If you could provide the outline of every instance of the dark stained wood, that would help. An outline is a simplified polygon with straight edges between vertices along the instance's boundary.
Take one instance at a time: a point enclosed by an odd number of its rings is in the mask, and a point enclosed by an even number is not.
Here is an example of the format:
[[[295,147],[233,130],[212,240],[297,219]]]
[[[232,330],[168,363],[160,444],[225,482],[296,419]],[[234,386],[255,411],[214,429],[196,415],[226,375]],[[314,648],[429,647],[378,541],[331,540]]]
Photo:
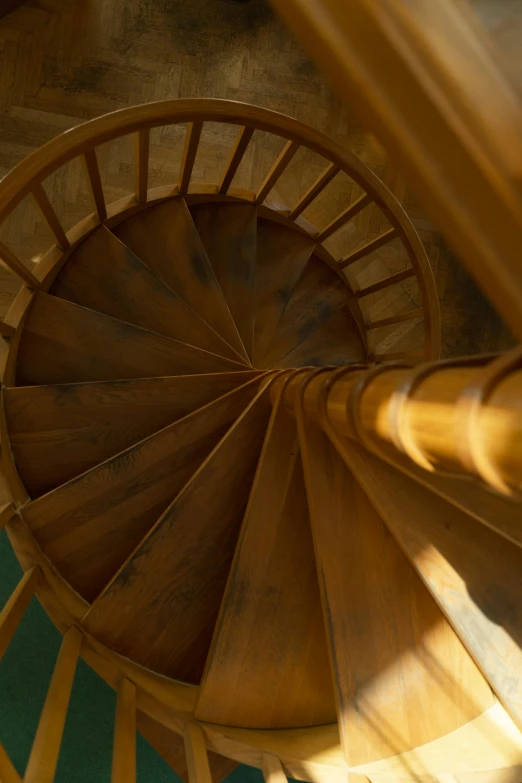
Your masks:
[[[137,729],[171,768],[185,783],[189,783],[188,769],[183,737],[156,721],[145,713],[138,710],[137,715]],[[220,783],[225,778],[238,766],[238,762],[213,752],[208,751],[208,760],[213,783]]]
[[[60,572],[86,600],[92,601],[110,580],[117,570],[140,542],[256,394],[259,384],[256,379],[198,410],[65,485],[25,506],[23,516],[40,546]]]
[[[290,298],[298,280],[315,247],[315,243],[306,236],[286,227],[267,220],[258,220],[257,235],[257,252],[255,273],[254,320],[254,345],[253,358],[254,366],[261,360],[269,345],[279,320]]]
[[[17,384],[47,384],[124,379],[144,377],[244,370],[244,365],[73,304],[44,293],[40,292],[34,297],[20,343],[17,367]]]
[[[281,317],[265,355],[260,357],[258,367],[278,367],[280,360],[307,340],[334,316],[341,314],[336,323],[341,322],[341,330],[333,346],[328,344],[325,338],[315,339],[313,348],[304,347],[304,356],[310,356],[310,364],[324,364],[329,362],[323,360],[323,351],[332,349],[344,358],[348,349],[348,356],[342,361],[359,358],[362,344],[355,322],[349,311],[352,296],[343,281],[323,262],[313,255],[305,267]]]
[[[200,690],[195,718],[206,722],[254,728],[281,728],[309,726],[336,722],[336,708],[322,612],[295,419],[278,400],[274,408],[258,466]]]
[[[256,250],[256,207],[249,204],[226,204],[194,205],[190,211],[228,305],[247,354],[251,357],[253,350],[253,305]]]
[[[355,362],[366,361],[366,354],[362,339],[355,325],[353,317],[348,308],[344,307],[338,312],[321,325],[291,351],[281,358],[274,361],[272,366],[280,368],[290,368],[306,366],[340,365],[349,364]]]
[[[173,292],[132,252],[107,228],[100,226],[84,240],[70,258],[50,290],[51,294],[77,304],[149,330],[237,361],[239,357],[219,335]],[[149,242],[155,246],[158,241],[154,234],[149,234]]]
[[[8,388],[4,390],[4,405],[11,446],[17,468],[32,499],[51,490],[168,425],[255,377],[255,372],[246,372],[152,378],[106,383],[67,384],[52,386],[33,386]]]
[[[392,533],[415,567],[505,707],[518,726],[522,728],[522,679],[512,673],[522,671],[522,550],[428,490],[350,442],[343,450],[343,455],[367,493],[371,494],[373,502]],[[478,707],[483,703],[477,690],[472,696]]]
[[[265,386],[222,439],[91,608],[84,619],[84,626],[99,639],[115,650],[154,670],[188,682],[199,682],[219,609],[270,413],[269,388]]]
[[[233,319],[184,199],[174,198],[149,209],[139,212],[113,229],[116,236],[174,292],[208,323],[243,358],[247,357]]]
[[[494,702],[487,684],[369,500],[317,424],[305,418],[299,405],[298,424],[317,565],[337,694],[340,731],[345,757],[349,765],[361,764],[406,751],[445,735],[480,714]],[[387,488],[390,504],[394,501],[394,487],[391,482]],[[421,518],[411,515],[411,525],[421,527]]]

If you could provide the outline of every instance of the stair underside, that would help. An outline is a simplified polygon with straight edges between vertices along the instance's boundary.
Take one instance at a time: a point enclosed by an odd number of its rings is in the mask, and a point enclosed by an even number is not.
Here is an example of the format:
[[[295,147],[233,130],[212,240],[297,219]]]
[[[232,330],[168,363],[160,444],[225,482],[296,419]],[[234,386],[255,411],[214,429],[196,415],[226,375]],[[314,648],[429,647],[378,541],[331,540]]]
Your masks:
[[[16,385],[3,390],[4,411],[15,465],[30,498],[20,513],[37,543],[59,573],[89,605],[81,624],[89,634],[116,652],[169,678],[199,685],[196,719],[235,727],[273,729],[318,726],[337,722],[348,764],[366,764],[426,744],[470,722],[494,704],[479,651],[472,652],[435,575],[429,574],[407,524],[433,496],[414,479],[389,466],[380,467],[391,497],[381,496],[372,459],[351,451],[342,455],[314,423],[289,413],[279,399],[279,372],[308,367],[339,366],[367,360],[365,346],[357,325],[357,302],[344,282],[316,253],[313,239],[280,223],[259,217],[253,204],[216,201],[189,206],[180,197],[143,210],[112,228],[98,227],[75,249],[47,293],[37,293],[25,319],[16,362]],[[522,571],[520,549],[502,539],[515,582]],[[393,508],[393,490],[402,480],[410,502]],[[487,528],[461,507],[453,523]],[[440,515],[456,511],[451,496],[439,497]]]

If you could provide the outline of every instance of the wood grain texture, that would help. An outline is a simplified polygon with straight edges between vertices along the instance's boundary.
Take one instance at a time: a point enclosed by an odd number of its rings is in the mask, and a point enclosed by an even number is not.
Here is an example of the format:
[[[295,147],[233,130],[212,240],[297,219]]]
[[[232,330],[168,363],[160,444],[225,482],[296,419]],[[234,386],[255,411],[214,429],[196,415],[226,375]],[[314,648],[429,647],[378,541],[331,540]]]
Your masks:
[[[24,507],[23,516],[40,546],[65,579],[87,600],[93,601],[138,545],[245,408],[258,390],[258,381],[254,380],[187,416],[70,482]]]
[[[487,684],[378,514],[318,425],[306,419],[300,407],[297,416],[318,572],[337,695],[341,738],[348,765],[363,764],[409,750],[446,734],[475,717],[492,704],[492,696]],[[387,491],[393,495],[392,483]]]
[[[112,648],[161,673],[190,682],[199,682],[212,635],[269,416],[270,403],[266,387],[254,399],[214,449],[91,608],[84,621],[85,627]]]
[[[243,370],[244,365],[160,335],[139,328],[43,293],[38,293],[35,297],[25,324],[18,354],[17,379],[19,385],[36,384],[48,384],[123,379],[130,378]]]
[[[242,384],[257,377],[253,371],[232,373],[192,375],[110,382],[45,386],[12,387],[4,390],[4,405],[11,447],[17,468],[31,497],[35,498],[53,489]]]
[[[250,205],[240,204],[221,204],[219,205],[203,205],[193,206],[190,211],[227,303],[248,356],[253,357],[253,306],[256,250],[256,208]]]
[[[137,724],[138,730],[159,754],[170,767],[185,783],[189,783],[187,758],[186,757],[183,737],[159,723],[142,711],[137,712]],[[238,762],[220,755],[212,751],[208,751],[208,760],[212,779],[212,783],[219,783],[238,767]]]
[[[196,313],[208,323],[242,358],[247,358],[238,332],[213,270],[184,199],[174,198],[137,214],[115,227],[113,231],[120,240]]]
[[[58,760],[64,727],[79,654],[82,642],[81,632],[76,627],[72,627],[64,635],[32,747],[24,778],[24,783],[53,783]]]
[[[346,460],[357,472],[358,480],[372,496],[373,501],[395,537],[419,573],[510,715],[518,726],[522,725],[522,698],[519,679],[511,675],[521,667],[522,619],[521,615],[522,567],[522,550],[505,539],[384,463],[351,444],[343,451]]]
[[[310,258],[316,244],[306,236],[270,221],[259,219],[257,227],[257,250],[255,271],[254,320],[254,340],[253,361],[256,366],[266,352],[283,311],[287,305],[303,270]]]
[[[219,335],[213,330],[178,296],[174,293],[132,252],[108,229],[102,226],[89,235],[74,252],[49,291],[53,295],[87,308],[214,353],[238,360],[238,356]],[[160,239],[151,231],[148,240],[155,248]]]
[[[136,686],[130,681],[124,677],[118,686],[114,732],[112,766],[111,783],[136,783]]]
[[[316,256],[312,256],[306,265],[287,303],[263,357],[259,359],[259,367],[298,367],[303,365],[340,364],[362,359],[366,353],[352,313],[353,297],[346,286],[336,274]]]
[[[295,420],[278,400],[273,411],[254,481],[207,662],[196,711],[197,718],[211,723],[258,728],[285,728],[336,722],[336,710],[324,627]]]

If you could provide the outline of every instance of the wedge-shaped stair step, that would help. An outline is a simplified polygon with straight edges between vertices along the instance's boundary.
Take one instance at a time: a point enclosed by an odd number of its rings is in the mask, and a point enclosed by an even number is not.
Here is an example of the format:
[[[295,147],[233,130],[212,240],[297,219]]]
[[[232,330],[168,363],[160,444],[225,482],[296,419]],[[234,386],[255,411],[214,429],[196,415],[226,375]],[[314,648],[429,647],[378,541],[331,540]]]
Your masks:
[[[522,678],[513,674],[522,671],[522,552],[520,548],[381,461],[365,453],[357,445],[347,444],[345,458],[356,472],[358,480],[368,493],[388,526],[487,678],[513,720],[522,728]]]
[[[328,359],[323,359],[323,351],[327,348],[340,358],[338,364],[362,358],[365,350],[353,315],[350,308],[354,306],[354,298],[345,284],[326,264],[313,255],[306,265],[280,318],[275,331],[263,357],[259,357],[258,366],[265,367],[281,366],[281,361],[295,352],[296,356],[317,358],[308,364],[320,364],[333,363]]]
[[[494,702],[487,684],[435,602],[334,448],[318,426],[305,418],[299,409],[298,424],[318,571],[337,694],[340,734],[348,765],[362,764],[409,750],[444,735],[477,716]],[[390,484],[387,503],[396,503]],[[420,525],[421,517],[410,516],[412,525]]]
[[[271,409],[268,382],[242,414],[238,405],[236,421],[93,605],[83,621],[87,630],[115,650],[152,669],[175,678],[194,683],[200,680],[220,605]]]
[[[300,727],[336,722],[336,710],[315,563],[295,420],[278,402],[272,415],[249,501],[201,686],[195,717],[207,722],[254,728]]]
[[[191,214],[215,273],[249,358],[253,356],[253,321],[254,283],[256,256],[256,240],[257,212],[256,207],[250,205],[229,203],[220,204],[210,203],[191,207]]]
[[[315,244],[309,237],[289,228],[271,221],[259,219],[257,230],[257,253],[255,273],[254,330],[254,365],[262,358],[268,347],[280,317],[288,302],[305,265],[311,257]]]
[[[138,213],[114,228],[113,233],[173,291],[179,296],[243,357],[247,357],[236,327],[184,199],[175,198]]]
[[[307,366],[343,365],[366,360],[366,352],[361,338],[349,309],[345,306],[314,331],[287,354],[274,362],[274,366],[280,368],[291,368]]]
[[[45,386],[12,387],[4,389],[4,404],[11,446],[17,467],[25,486],[31,497],[36,497],[68,481],[173,422],[257,376],[252,370],[245,372],[151,378],[123,381]]]
[[[242,360],[221,337],[175,293],[171,290],[105,226],[100,226],[85,239],[74,252],[50,290],[51,294],[77,304],[149,330],[233,359],[237,361]],[[152,234],[155,246],[159,246],[157,237]]]
[[[17,385],[46,384],[138,378],[145,377],[245,370],[244,365],[82,307],[44,293],[38,293],[34,298],[24,326],[19,348],[17,367]]]
[[[72,481],[24,506],[23,515],[37,541],[60,572],[83,597],[91,601],[98,595],[230,427],[258,390],[260,382],[256,379],[187,416]]]

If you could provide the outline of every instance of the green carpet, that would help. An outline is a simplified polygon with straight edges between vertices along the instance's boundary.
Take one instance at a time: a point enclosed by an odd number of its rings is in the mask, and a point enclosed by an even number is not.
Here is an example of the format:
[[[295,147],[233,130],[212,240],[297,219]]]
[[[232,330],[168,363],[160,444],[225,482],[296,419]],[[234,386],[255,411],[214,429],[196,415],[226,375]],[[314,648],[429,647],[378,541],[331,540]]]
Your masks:
[[[0,739],[20,775],[24,771],[62,638],[34,597],[0,665]],[[55,783],[110,783],[113,729],[115,705],[115,693],[80,659],[78,663],[59,760]],[[171,783],[181,780],[146,741],[138,734],[137,753],[138,783]],[[22,571],[12,551],[5,531],[0,531],[0,608],[4,605],[21,577]],[[262,783],[263,779],[260,770],[241,765],[227,779],[227,783]]]

